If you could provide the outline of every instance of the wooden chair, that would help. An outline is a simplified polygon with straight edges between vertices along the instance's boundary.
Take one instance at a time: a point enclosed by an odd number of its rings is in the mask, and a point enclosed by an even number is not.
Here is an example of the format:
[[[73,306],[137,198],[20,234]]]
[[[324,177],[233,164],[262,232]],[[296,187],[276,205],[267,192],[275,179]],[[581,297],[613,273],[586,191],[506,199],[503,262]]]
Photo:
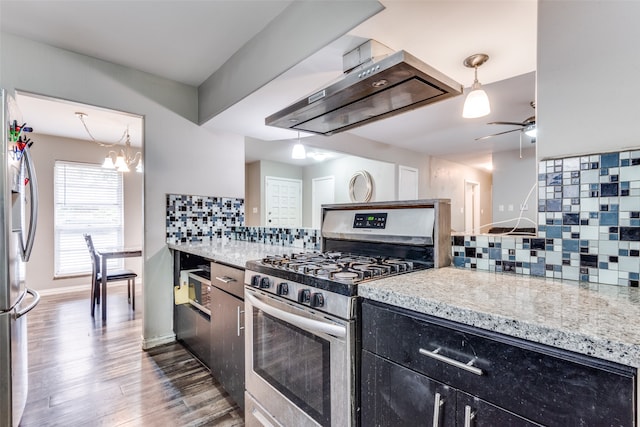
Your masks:
[[[95,307],[96,304],[100,304],[100,286],[102,279],[101,265],[100,258],[96,251],[92,241],[91,235],[87,234],[83,234],[89,251],[92,262],[91,306],[91,316],[94,317]],[[109,271],[106,278],[107,283],[110,282],[127,280],[128,294],[128,301],[132,306],[132,310],[135,310],[135,279],[138,275],[131,270],[125,269]]]

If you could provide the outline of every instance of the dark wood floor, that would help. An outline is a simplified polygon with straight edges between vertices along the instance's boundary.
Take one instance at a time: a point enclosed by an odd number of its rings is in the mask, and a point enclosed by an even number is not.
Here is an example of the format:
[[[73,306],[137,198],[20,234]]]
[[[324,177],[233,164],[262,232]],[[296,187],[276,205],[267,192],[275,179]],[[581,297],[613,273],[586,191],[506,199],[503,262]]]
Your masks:
[[[91,319],[88,291],[42,297],[40,304],[28,317],[29,339],[29,395],[21,426],[199,426],[212,425],[224,427],[245,425],[240,411],[220,385],[201,364],[179,344],[170,344],[145,351],[141,350],[142,320],[142,297],[138,294],[135,314],[127,303],[126,286],[113,286],[109,288],[108,307],[108,323],[104,327],[98,317]]]

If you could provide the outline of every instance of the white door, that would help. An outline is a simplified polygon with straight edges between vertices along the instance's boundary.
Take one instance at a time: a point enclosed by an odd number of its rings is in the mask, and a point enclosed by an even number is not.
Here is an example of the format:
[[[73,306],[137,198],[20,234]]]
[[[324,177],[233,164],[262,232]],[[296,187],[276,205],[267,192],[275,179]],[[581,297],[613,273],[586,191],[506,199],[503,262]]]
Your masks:
[[[405,166],[399,165],[398,172],[398,200],[413,200],[418,199],[418,169]]]
[[[465,233],[470,234],[478,234],[480,231],[480,186],[478,182],[469,181],[465,180],[465,201],[464,205],[465,219]]]
[[[312,181],[312,228],[320,229],[321,223],[321,205],[333,203],[335,202],[335,180],[334,176],[329,176],[325,177],[315,178]]]
[[[302,223],[302,196],[302,180],[266,176],[265,181],[266,207],[265,205],[266,219],[265,223],[267,227],[281,227],[296,228],[301,227]]]

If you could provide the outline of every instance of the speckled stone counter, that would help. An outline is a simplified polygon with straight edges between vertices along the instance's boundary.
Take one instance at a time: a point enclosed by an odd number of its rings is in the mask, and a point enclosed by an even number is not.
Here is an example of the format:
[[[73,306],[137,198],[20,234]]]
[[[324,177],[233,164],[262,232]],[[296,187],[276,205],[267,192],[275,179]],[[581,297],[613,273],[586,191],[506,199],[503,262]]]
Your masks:
[[[450,267],[411,273],[365,283],[358,285],[358,294],[362,297],[469,325],[635,367],[640,367],[640,290],[635,288],[588,283],[570,282],[516,275],[474,271]]]
[[[278,255],[305,252],[306,250],[294,247],[266,244],[254,242],[231,240],[215,240],[210,242],[196,243],[187,243],[167,244],[170,249],[201,256],[210,260],[224,263],[233,266],[244,269],[247,261],[260,259],[268,255]]]

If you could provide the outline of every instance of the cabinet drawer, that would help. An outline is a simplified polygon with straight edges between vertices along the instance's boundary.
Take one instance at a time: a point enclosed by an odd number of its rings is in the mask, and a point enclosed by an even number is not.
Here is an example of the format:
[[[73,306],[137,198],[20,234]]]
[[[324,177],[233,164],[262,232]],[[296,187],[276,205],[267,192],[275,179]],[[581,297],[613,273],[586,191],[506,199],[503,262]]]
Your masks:
[[[211,284],[225,291],[242,299],[244,299],[244,270],[215,262],[211,263]]]
[[[542,424],[567,426],[634,425],[635,389],[635,369],[540,345],[421,314],[365,300],[362,306],[362,336],[363,348],[406,367]]]

